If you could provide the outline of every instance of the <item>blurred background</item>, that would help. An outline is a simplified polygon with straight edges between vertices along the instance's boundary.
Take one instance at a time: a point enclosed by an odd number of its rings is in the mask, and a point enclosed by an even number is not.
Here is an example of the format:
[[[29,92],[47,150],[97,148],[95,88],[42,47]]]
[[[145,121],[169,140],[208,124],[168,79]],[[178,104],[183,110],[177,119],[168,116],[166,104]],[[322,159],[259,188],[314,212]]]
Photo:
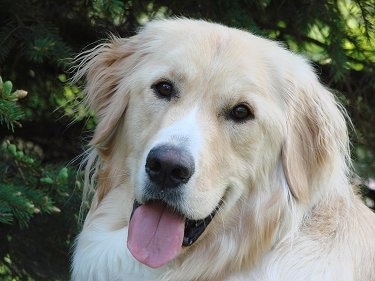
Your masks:
[[[71,73],[71,59],[79,52],[90,47],[113,34],[124,37],[133,35],[139,26],[154,18],[177,16],[206,19],[247,30],[262,36],[280,41],[290,49],[310,58],[321,80],[336,92],[338,99],[343,103],[351,118],[355,129],[351,129],[352,154],[358,176],[352,180],[360,189],[367,206],[374,208],[375,188],[375,113],[375,4],[370,0],[317,0],[313,1],[297,0],[217,0],[195,1],[163,0],[138,1],[104,0],[91,1],[85,0],[0,0],[0,244],[0,280],[69,280],[69,264],[73,242],[81,226],[79,215],[81,202],[82,178],[78,170],[87,141],[91,135],[95,120],[80,104],[80,85],[68,84]]]

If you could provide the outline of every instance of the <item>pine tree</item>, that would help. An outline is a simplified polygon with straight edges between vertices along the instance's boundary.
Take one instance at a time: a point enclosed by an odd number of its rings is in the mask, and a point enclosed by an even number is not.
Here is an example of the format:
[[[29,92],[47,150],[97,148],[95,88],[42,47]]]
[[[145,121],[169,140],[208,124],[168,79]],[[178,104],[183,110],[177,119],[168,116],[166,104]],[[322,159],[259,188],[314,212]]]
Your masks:
[[[18,147],[8,139],[3,141],[1,146],[0,169],[4,173],[0,180],[0,223],[14,223],[15,218],[21,227],[27,227],[30,220],[35,214],[42,213],[50,213],[59,211],[48,194],[46,186],[53,184],[61,184],[65,183],[68,177],[68,171],[65,167],[60,170],[57,175],[49,175],[50,171],[43,169],[40,162],[31,152],[25,153],[24,149]],[[3,82],[0,76],[0,123],[5,125],[13,130],[15,125],[21,126],[20,121],[24,115],[23,111],[17,103],[18,99],[25,97],[28,93],[23,90],[17,90],[12,92],[12,85],[11,81],[7,81]]]
[[[62,165],[43,164],[40,155],[41,151],[33,143],[10,136],[2,140],[0,147],[0,233],[0,280],[19,280],[30,279],[30,274],[37,279],[41,278],[40,272],[32,274],[19,267],[17,260],[24,248],[18,249],[7,246],[15,238],[15,233],[28,233],[31,221],[46,216],[52,216],[61,212],[60,207],[65,204],[75,186],[75,177],[76,171]],[[24,113],[22,107],[18,104],[18,100],[25,97],[27,92],[23,90],[12,91],[12,83],[8,81],[3,82],[0,76],[0,124],[13,131],[20,127]],[[24,243],[20,242],[16,244],[22,245]]]
[[[13,86],[11,81],[7,81],[3,82],[0,75],[0,125],[5,124],[9,130],[10,129],[14,130],[14,126],[15,124],[19,125],[18,120],[22,119],[24,115],[23,111],[22,111],[17,103],[16,104],[17,100],[26,96],[27,92],[23,90],[19,90],[12,92],[12,88]]]

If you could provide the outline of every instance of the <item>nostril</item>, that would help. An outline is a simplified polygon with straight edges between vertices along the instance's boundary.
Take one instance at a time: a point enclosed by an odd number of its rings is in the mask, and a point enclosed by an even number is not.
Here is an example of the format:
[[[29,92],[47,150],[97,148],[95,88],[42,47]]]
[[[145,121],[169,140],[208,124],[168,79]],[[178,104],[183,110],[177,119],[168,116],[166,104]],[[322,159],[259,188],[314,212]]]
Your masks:
[[[162,167],[161,161],[156,158],[148,158],[146,164],[146,171],[149,175],[149,176],[153,178],[158,176],[161,173]]]
[[[171,172],[171,177],[177,181],[180,181],[185,183],[189,180],[191,176],[191,172],[189,168],[181,166],[174,168]]]
[[[148,169],[154,172],[160,172],[161,168],[161,164],[159,160],[157,159],[149,159],[146,165],[147,169]]]

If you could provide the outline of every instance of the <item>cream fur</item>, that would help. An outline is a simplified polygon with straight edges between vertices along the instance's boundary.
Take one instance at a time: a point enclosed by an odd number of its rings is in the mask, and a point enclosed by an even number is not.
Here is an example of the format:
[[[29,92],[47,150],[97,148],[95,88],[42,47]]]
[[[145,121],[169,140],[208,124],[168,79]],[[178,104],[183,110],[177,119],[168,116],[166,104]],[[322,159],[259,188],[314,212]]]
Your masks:
[[[98,124],[91,142],[92,149],[87,158],[85,192],[95,192],[93,201],[82,231],[77,240],[73,257],[72,276],[73,281],[177,280],[240,281],[291,281],[370,281],[375,280],[375,216],[357,197],[349,182],[351,174],[348,134],[345,122],[345,114],[332,95],[318,80],[311,67],[305,59],[284,49],[276,43],[239,30],[208,22],[183,19],[153,21],[132,38],[113,38],[108,42],[82,54],[75,79],[86,77],[85,95],[87,104],[98,116]],[[159,269],[151,269],[135,260],[126,248],[127,228],[133,200],[142,198],[145,158],[154,143],[174,143],[192,151],[197,165],[196,171],[184,188],[182,212],[188,217],[198,219],[209,215],[220,200],[224,201],[217,215],[197,242],[184,250],[173,262]],[[150,86],[161,78],[171,80],[178,89],[178,97],[168,101],[156,97]],[[249,105],[255,117],[242,123],[236,123],[226,117],[229,110],[242,101]]]

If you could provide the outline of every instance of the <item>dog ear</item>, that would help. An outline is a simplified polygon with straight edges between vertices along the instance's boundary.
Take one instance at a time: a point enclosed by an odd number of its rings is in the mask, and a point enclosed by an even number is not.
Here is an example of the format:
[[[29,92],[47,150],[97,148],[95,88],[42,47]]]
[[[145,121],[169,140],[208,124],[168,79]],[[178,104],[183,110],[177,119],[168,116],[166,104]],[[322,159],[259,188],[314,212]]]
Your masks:
[[[304,202],[308,201],[314,188],[320,184],[319,178],[327,177],[330,173],[342,172],[346,173],[349,156],[349,145],[348,136],[344,113],[336,102],[332,93],[325,88],[318,80],[312,70],[308,69],[302,78],[300,74],[299,76],[289,79],[287,89],[287,110],[288,112],[286,124],[287,129],[285,142],[282,151],[282,160],[285,175],[292,194],[298,200]]]
[[[107,146],[107,142],[110,140],[121,117],[126,110],[129,97],[129,91],[120,87],[120,83],[124,78],[128,77],[135,63],[131,57],[136,51],[136,36],[129,38],[117,38],[113,37],[109,42],[101,44],[93,49],[84,52],[77,57],[78,64],[76,74],[72,81],[76,81],[82,77],[86,77],[86,84],[83,92],[85,98],[85,102],[89,109],[93,110],[97,118],[97,124],[95,132],[90,144],[103,148]]]

